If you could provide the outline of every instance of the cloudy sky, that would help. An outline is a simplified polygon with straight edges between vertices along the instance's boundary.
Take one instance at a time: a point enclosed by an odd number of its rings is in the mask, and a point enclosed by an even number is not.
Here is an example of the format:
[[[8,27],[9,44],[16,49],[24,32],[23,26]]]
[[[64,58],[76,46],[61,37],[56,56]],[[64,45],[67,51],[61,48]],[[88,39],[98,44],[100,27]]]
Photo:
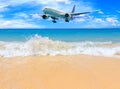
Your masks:
[[[110,1],[102,0],[0,0],[0,28],[111,28],[119,28],[120,26],[120,4],[118,0],[108,0]],[[73,5],[76,5],[76,12],[92,11],[91,12],[91,13],[87,15],[82,15],[78,18],[72,21],[69,22],[71,23],[67,23],[63,20],[59,20],[55,25],[50,19],[48,20],[44,20],[39,17],[38,14],[43,14],[42,9],[45,7],[50,7],[62,10],[66,12],[71,12]]]

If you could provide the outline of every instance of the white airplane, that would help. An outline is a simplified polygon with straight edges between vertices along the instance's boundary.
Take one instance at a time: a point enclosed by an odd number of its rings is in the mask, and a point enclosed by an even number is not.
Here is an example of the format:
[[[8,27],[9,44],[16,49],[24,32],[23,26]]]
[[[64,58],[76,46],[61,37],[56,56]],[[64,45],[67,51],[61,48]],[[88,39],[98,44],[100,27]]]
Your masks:
[[[62,11],[51,8],[45,8],[43,9],[44,15],[41,15],[43,19],[48,19],[49,17],[52,18],[52,22],[55,23],[56,23],[56,20],[60,19],[60,18],[65,20],[65,22],[68,22],[76,17],[73,17],[78,15],[90,13],[90,12],[74,13],[75,11],[75,4],[74,6],[71,13],[62,12]]]

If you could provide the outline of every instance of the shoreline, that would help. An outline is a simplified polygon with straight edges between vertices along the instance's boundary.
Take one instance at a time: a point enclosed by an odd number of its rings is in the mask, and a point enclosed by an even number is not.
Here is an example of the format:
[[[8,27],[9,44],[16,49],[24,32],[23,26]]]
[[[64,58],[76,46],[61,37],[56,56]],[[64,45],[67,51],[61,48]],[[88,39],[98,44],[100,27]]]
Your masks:
[[[20,58],[33,57],[67,57],[71,56],[69,57],[76,56],[83,56],[96,57],[109,58],[111,58],[120,59],[120,53],[117,53],[113,56],[107,56],[99,55],[95,55],[83,54],[79,54],[67,55],[63,55],[59,54],[55,55],[35,55],[21,56],[16,56],[10,57],[12,56],[8,57],[0,56],[0,59],[3,59],[1,58],[5,59],[9,59]]]
[[[18,57],[8,58],[0,57],[0,85],[1,89],[119,89],[120,87],[119,83],[120,81],[120,76],[119,78],[120,72],[120,58],[103,57],[99,56],[78,55],[65,56],[57,55],[59,56],[36,56]]]

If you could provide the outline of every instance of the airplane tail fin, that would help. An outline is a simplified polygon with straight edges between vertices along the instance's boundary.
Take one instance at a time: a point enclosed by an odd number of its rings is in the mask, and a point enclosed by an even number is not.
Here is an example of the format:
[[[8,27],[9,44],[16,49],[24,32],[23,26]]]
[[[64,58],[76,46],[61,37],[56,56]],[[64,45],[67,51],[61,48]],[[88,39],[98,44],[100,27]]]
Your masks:
[[[74,5],[71,13],[74,13],[75,11],[75,7],[77,6]],[[74,18],[72,15],[71,19],[73,20]]]
[[[71,13],[74,13],[75,11],[75,7],[77,6],[74,5]]]

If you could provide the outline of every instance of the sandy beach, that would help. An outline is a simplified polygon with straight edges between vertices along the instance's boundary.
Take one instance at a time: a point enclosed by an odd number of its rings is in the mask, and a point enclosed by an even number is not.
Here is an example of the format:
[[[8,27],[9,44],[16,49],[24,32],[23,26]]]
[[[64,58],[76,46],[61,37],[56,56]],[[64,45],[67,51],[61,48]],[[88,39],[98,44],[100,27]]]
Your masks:
[[[0,57],[0,89],[120,89],[120,58],[116,58],[100,57],[96,56],[80,55],[77,55],[73,56],[34,56],[24,57],[4,58]]]

